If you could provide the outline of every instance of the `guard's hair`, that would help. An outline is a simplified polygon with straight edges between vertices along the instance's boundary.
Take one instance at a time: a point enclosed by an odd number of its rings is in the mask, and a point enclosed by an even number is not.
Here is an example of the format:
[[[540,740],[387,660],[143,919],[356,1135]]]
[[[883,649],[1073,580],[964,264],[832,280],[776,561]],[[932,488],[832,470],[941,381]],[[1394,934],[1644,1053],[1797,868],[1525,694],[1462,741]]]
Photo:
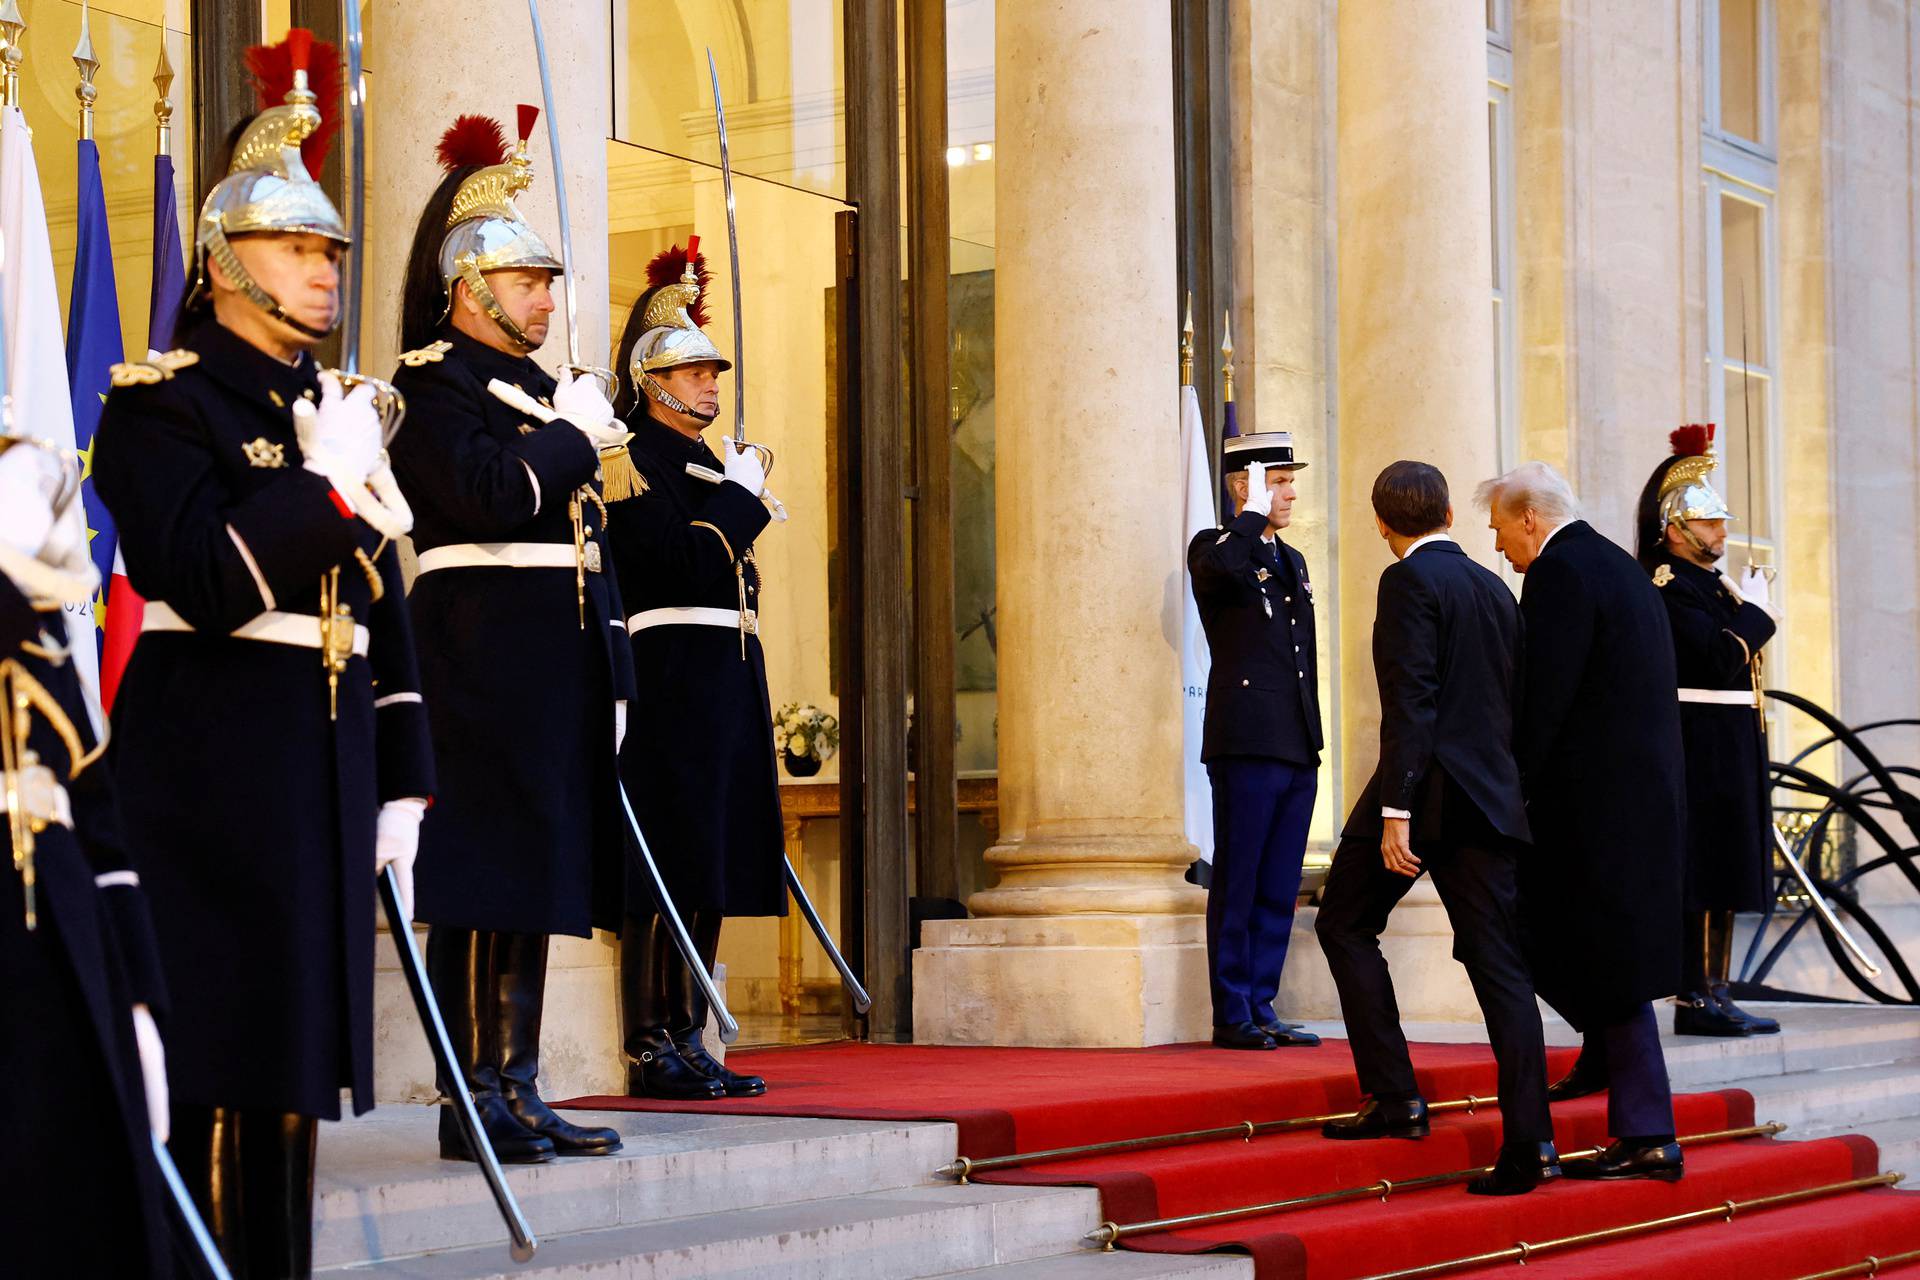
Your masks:
[[[1502,475],[1478,485],[1474,495],[1474,505],[1493,514],[1532,509],[1545,521],[1557,526],[1579,517],[1579,505],[1571,487],[1557,470],[1545,462],[1529,461]]]

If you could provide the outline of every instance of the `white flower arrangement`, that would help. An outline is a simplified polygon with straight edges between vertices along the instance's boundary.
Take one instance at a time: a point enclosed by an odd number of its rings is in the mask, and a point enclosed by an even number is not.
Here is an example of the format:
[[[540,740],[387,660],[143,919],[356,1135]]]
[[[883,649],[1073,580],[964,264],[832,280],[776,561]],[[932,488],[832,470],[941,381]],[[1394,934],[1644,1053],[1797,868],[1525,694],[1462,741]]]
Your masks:
[[[840,727],[836,717],[811,704],[790,703],[781,707],[774,717],[776,748],[800,758],[812,758],[824,762],[837,753],[840,739]]]

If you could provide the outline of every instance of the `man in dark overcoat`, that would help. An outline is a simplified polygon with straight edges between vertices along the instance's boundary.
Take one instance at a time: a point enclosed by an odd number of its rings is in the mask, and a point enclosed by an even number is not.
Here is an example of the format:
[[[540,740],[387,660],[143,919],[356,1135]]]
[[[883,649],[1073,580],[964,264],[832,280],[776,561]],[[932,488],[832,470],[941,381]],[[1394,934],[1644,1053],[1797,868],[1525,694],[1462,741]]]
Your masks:
[[[1397,561],[1381,574],[1372,651],[1381,707],[1379,764],[1347,820],[1315,923],[1338,991],[1365,1103],[1355,1116],[1328,1121],[1322,1132],[1331,1138],[1421,1137],[1430,1127],[1399,1020],[1391,977],[1377,943],[1392,909],[1421,875],[1430,871],[1455,933],[1454,954],[1467,969],[1495,1054],[1503,1134],[1493,1170],[1468,1184],[1475,1195],[1519,1195],[1560,1174],[1548,1105],[1544,1039],[1517,918],[1517,872],[1530,835],[1511,736],[1522,645],[1519,609],[1505,583],[1465,554],[1449,533],[1454,516],[1445,477],[1429,464],[1401,460],[1382,470],[1371,492],[1376,522]]]
[[[613,557],[629,613],[636,682],[648,729],[630,737],[620,763],[666,884],[706,971],[712,973],[725,917],[784,915],[783,835],[765,661],[758,632],[761,580],[754,543],[771,519],[761,461],[726,438],[717,458],[701,437],[718,413],[718,375],[731,367],[700,329],[703,262],[694,239],[685,251],[675,245],[649,264],[649,287],[635,304],[622,337],[620,406],[633,432],[628,459],[608,463]],[[630,890],[621,961],[624,1041],[631,1095],[695,1099],[764,1094],[765,1080],[729,1071],[703,1044],[708,1005],[668,932],[647,886],[635,879]]]
[[[1522,601],[1527,651],[1515,738],[1535,850],[1521,863],[1521,923],[1537,992],[1584,1036],[1583,1057],[1610,1082],[1609,1127],[1615,1140],[1598,1159],[1565,1165],[1566,1176],[1579,1178],[1680,1177],[1683,1156],[1675,1143],[1670,1089],[1651,1001],[1674,993],[1678,955],[1679,861],[1684,819],[1678,709],[1673,694],[1672,646],[1664,604],[1634,559],[1579,518],[1571,490],[1553,468],[1536,461],[1481,486],[1475,500],[1488,510],[1498,549],[1524,578]]]
[[[1186,553],[1192,587],[1211,655],[1201,746],[1213,795],[1215,848],[1208,894],[1207,929],[1214,1045],[1227,1049],[1257,1050],[1318,1044],[1318,1037],[1278,1018],[1274,1005],[1291,936],[1323,742],[1319,704],[1313,597],[1305,558],[1279,536],[1291,522],[1295,474],[1301,467],[1290,432],[1263,432],[1228,438],[1222,465],[1237,512],[1223,528],[1200,531]]]
[[[172,1272],[163,1191],[150,1139],[167,1137],[166,1077],[157,1017],[165,1018],[165,987],[145,895],[121,841],[111,789],[70,653],[62,606],[85,604],[98,585],[78,504],[59,520],[36,478],[55,454],[16,442],[0,454],[0,744],[0,814],[11,850],[0,862],[0,971],[7,985],[0,1001],[0,1077],[10,1082],[8,1159],[0,1164],[0,1230],[7,1266],[21,1275],[165,1276]]]
[[[411,865],[434,774],[396,545],[410,523],[381,455],[382,426],[367,386],[346,394],[310,351],[335,325],[344,226],[300,153],[320,118],[302,81],[238,134],[232,169],[206,197],[196,232],[196,281],[176,329],[182,349],[115,368],[92,454],[95,486],[115,518],[130,584],[148,603],[113,709],[112,767],[128,848],[147,888],[174,1011],[167,1029],[173,1156],[234,1271],[289,1276],[309,1271],[315,1120],[339,1118],[341,1091],[350,1088],[356,1113],[372,1107],[375,872],[392,864],[410,896]],[[287,63],[303,68],[307,32],[294,32]],[[316,67],[315,83],[339,72]]]
[[[1776,631],[1769,581],[1750,565],[1739,584],[1717,567],[1725,554],[1730,512],[1707,478],[1714,465],[1710,427],[1688,426],[1672,432],[1673,453],[1659,464],[1640,497],[1638,554],[1667,607],[1674,644],[1686,772],[1687,829],[1684,864],[1684,908],[1680,982],[1673,1027],[1677,1034],[1737,1036],[1778,1032],[1778,1020],[1752,1014],[1734,1004],[1728,994],[1735,912],[1761,912],[1771,896],[1772,835],[1765,725],[1760,694],[1763,648]]]
[[[409,420],[392,447],[395,472],[417,515],[418,570],[410,600],[443,793],[422,830],[419,916],[430,924],[426,963],[483,1125],[501,1160],[536,1163],[555,1154],[604,1155],[620,1147],[616,1129],[575,1125],[554,1112],[538,1094],[538,1074],[549,934],[589,937],[593,928],[617,929],[626,855],[614,761],[633,684],[619,591],[607,558],[596,448],[625,438],[590,376],[558,382],[530,358],[546,337],[559,261],[519,213],[512,198],[532,181],[526,142],[535,112],[522,108],[519,145],[509,157],[497,123],[465,116],[444,134],[439,152],[446,174],[419,221],[404,286],[400,367],[392,379],[409,402]],[[471,1158],[448,1104],[440,1116],[440,1151],[448,1159]]]

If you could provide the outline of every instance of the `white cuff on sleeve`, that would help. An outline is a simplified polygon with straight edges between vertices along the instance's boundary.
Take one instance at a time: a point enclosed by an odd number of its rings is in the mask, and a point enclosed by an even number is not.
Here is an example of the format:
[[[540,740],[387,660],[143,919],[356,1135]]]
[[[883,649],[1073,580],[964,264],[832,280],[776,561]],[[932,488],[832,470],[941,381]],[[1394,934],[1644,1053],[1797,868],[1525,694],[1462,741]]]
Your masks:
[[[274,611],[277,607],[275,599],[250,549],[235,529],[228,523],[226,529],[255,583],[262,602],[262,611]]]
[[[537,516],[542,504],[542,497],[541,488],[536,474],[530,464],[521,458],[522,465],[526,469],[532,490],[534,499],[533,514]]]

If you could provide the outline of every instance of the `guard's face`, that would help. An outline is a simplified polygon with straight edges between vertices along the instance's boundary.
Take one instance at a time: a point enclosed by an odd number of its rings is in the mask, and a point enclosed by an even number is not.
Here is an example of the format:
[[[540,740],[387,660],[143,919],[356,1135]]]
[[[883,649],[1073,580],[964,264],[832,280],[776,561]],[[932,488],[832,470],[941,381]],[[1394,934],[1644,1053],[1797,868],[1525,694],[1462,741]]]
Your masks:
[[[331,330],[339,316],[339,264],[344,248],[337,240],[311,233],[259,233],[230,237],[231,247],[245,270],[294,320],[315,330]],[[238,289],[213,260],[209,262],[210,279],[216,291],[234,292]],[[298,334],[300,346],[312,343],[312,338]]]
[[[1269,528],[1276,530],[1290,526],[1292,508],[1297,496],[1293,471],[1268,468],[1266,472],[1266,486],[1275,495],[1269,517]],[[1227,479],[1228,491],[1233,500],[1236,515],[1244,509],[1248,494],[1248,470],[1230,473]]]
[[[1489,526],[1495,534],[1495,548],[1518,573],[1524,574],[1537,555],[1550,530],[1531,508],[1503,512],[1496,501],[1489,517]]]
[[[1705,520],[1690,520],[1685,523],[1711,560],[1720,560],[1724,555],[1728,531],[1726,518]],[[1693,549],[1678,532],[1669,526],[1668,536],[1670,542],[1676,543],[1675,553],[1690,557]]]
[[[703,361],[678,366],[652,375],[670,395],[695,411],[695,415],[705,422],[711,422],[719,412],[718,386],[719,365],[711,361]]]
[[[549,318],[555,308],[552,292],[553,273],[546,269],[508,268],[486,274],[486,281],[500,308],[536,348],[543,344],[549,332]]]

